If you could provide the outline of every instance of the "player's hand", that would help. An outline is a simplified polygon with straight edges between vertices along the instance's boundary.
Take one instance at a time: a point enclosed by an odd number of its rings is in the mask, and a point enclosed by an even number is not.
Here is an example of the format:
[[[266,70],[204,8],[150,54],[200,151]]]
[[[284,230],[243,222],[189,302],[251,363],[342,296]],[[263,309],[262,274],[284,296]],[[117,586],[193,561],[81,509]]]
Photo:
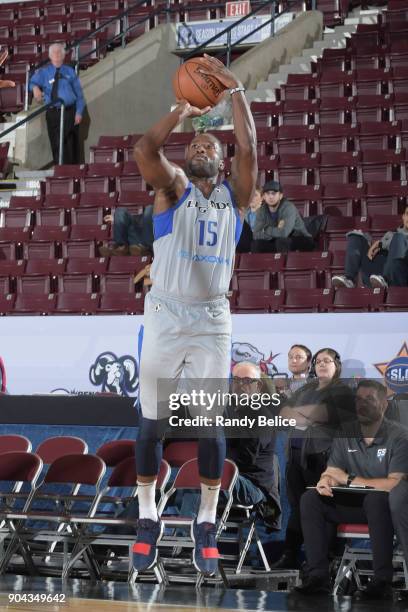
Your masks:
[[[82,120],[82,116],[80,114],[76,114],[75,117],[74,123],[75,125],[79,125],[80,124]]]
[[[9,52],[8,53],[8,49],[5,49],[0,52],[0,66],[4,64],[5,61],[7,60]]]
[[[243,86],[240,80],[219,60],[204,53],[204,58],[205,62],[202,62],[202,67],[198,68],[198,72],[212,76],[218,80],[225,88],[229,89]]]
[[[16,86],[15,82],[10,80],[0,80],[0,88],[11,88]]]
[[[105,215],[103,219],[104,223],[113,223],[113,215],[111,214],[107,214],[109,215]]]
[[[177,108],[180,114],[180,122],[189,117],[201,116],[208,112],[211,108],[211,105],[201,109],[192,105],[186,100],[177,100]]]

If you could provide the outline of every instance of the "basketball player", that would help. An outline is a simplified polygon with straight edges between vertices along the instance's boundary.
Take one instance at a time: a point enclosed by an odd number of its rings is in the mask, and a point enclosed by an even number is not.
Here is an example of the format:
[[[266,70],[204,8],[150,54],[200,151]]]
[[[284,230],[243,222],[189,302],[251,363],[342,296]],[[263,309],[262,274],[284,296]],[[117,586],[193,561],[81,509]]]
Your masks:
[[[158,408],[158,379],[178,380],[182,373],[186,379],[228,379],[230,373],[231,321],[228,301],[225,297],[233,270],[235,246],[238,242],[246,209],[254,194],[257,179],[256,132],[252,116],[240,81],[217,59],[206,56],[201,73],[217,78],[231,94],[236,145],[232,180],[217,185],[218,173],[223,170],[222,147],[217,138],[207,133],[192,138],[186,157],[186,172],[170,163],[163,154],[162,147],[173,130],[187,118],[204,114],[209,108],[201,110],[182,99],[175,109],[156,123],[136,144],[134,155],[144,180],[156,190],[154,208],[154,260],[151,270],[153,288],[146,297],[143,340],[140,370],[140,397],[142,416],[136,448],[138,479],[139,518],[137,539],[133,546],[133,566],[138,572],[152,567],[157,560],[157,545],[163,530],[155,505],[155,488],[162,452]],[[207,575],[214,575],[218,565],[218,552],[215,537],[216,511],[225,456],[225,439],[223,434],[199,440],[198,460],[201,488],[201,502],[197,518],[192,527],[192,538],[195,544],[193,560],[197,570]]]

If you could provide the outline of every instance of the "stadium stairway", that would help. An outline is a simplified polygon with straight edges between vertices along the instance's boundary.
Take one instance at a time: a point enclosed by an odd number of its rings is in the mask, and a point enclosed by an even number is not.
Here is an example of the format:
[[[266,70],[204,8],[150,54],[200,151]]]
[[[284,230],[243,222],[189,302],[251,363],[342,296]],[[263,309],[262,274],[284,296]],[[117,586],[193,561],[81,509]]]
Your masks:
[[[336,26],[335,28],[325,28],[322,40],[316,40],[312,47],[304,49],[302,55],[295,57],[287,64],[281,65],[278,72],[270,74],[266,80],[260,81],[255,89],[247,90],[247,98],[249,102],[258,101],[276,101],[276,90],[286,83],[289,74],[310,74],[312,67],[312,63],[322,56],[324,49],[331,48],[345,48],[348,39],[356,31],[358,24],[376,24],[377,18],[382,9],[374,7],[369,9],[356,8],[350,12],[343,25]]]

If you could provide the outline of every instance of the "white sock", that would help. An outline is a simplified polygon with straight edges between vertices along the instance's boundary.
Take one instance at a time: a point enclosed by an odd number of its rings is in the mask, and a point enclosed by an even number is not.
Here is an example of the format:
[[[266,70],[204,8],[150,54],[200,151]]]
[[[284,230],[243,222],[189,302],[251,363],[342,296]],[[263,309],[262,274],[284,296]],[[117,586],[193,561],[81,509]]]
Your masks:
[[[155,499],[156,485],[157,479],[149,483],[145,483],[137,482],[138,486],[139,517],[139,518],[150,519],[154,521],[158,521],[158,517]]]
[[[201,498],[199,510],[197,518],[197,524],[207,522],[215,524],[216,520],[216,513],[220,489],[220,485],[207,485],[201,482]]]

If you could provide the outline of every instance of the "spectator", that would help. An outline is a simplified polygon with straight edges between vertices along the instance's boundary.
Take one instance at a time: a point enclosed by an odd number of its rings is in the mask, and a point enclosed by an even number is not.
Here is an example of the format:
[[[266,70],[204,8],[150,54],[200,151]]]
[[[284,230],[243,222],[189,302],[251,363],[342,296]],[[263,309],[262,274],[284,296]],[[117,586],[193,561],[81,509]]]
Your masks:
[[[307,230],[303,220],[295,205],[284,197],[280,183],[276,181],[268,181],[262,189],[263,202],[256,214],[256,219],[253,231],[254,239],[251,246],[252,252],[283,252],[296,250],[309,251],[313,250],[315,245],[311,235]]]
[[[358,274],[361,270],[363,285],[383,288],[389,285],[398,286],[408,286],[408,205],[405,210],[402,216],[402,226],[398,227],[395,232],[389,231],[381,239],[371,243],[366,235],[359,231],[350,232],[347,236],[347,243],[345,269],[345,275],[333,275],[332,282],[334,287],[341,287],[354,288]]]
[[[295,392],[305,384],[310,372],[312,358],[312,354],[309,348],[301,344],[295,344],[290,349],[288,355],[288,368],[292,376],[289,383],[291,393]]]
[[[239,470],[239,475],[233,490],[234,503],[256,506],[258,511],[266,525],[273,529],[279,529],[281,510],[279,488],[279,473],[276,473],[275,448],[275,431],[271,428],[263,428],[250,431],[242,432],[242,437],[231,435],[227,439],[227,457],[231,459],[236,463]],[[233,367],[232,393],[240,397],[263,393],[271,395],[274,391],[274,387],[265,385],[259,366],[249,362],[241,362]],[[252,417],[262,413],[271,418],[276,415],[276,408],[263,407],[254,413],[246,401],[244,405],[234,402],[225,409],[225,416],[229,418],[238,418],[248,415]],[[179,514],[183,516],[191,516],[197,513],[199,501],[199,494],[184,491]]]
[[[35,71],[30,80],[29,89],[33,92],[35,100],[40,103],[43,99],[46,104],[56,102],[53,106],[46,111],[46,119],[48,134],[50,142],[54,164],[59,164],[60,117],[61,111],[61,103],[57,100],[62,99],[65,105],[64,120],[64,135],[63,164],[75,164],[79,162],[78,126],[82,120],[85,104],[80,80],[72,67],[64,64],[65,51],[63,45],[56,43],[49,46],[49,57],[52,62]]]
[[[279,490],[279,475],[275,470],[275,431],[271,428],[263,428],[251,437],[233,437],[227,438],[227,457],[233,460],[239,468],[239,476],[234,489],[234,498],[237,503],[245,505],[256,505],[261,506],[261,513],[266,524],[273,528],[279,528],[281,510]],[[266,386],[258,366],[248,362],[240,362],[233,367],[232,374],[233,378],[232,387],[233,392],[239,397],[243,394],[250,396],[261,393],[273,393],[272,388]],[[241,414],[247,414],[252,409],[235,404],[228,407],[227,415],[235,418]],[[256,413],[266,412],[268,417],[273,417],[275,411],[272,406],[263,408]]]
[[[332,348],[323,348],[316,353],[311,362],[312,372],[317,378],[297,391],[282,408],[280,414],[287,418],[296,418],[298,432],[295,437],[290,437],[288,444],[288,457],[286,475],[287,494],[291,510],[286,532],[283,555],[272,567],[276,569],[299,569],[299,554],[303,539],[301,527],[299,505],[301,497],[308,486],[315,486],[325,468],[334,435],[341,422],[353,415],[354,401],[352,391],[340,381],[341,361],[339,354]]]
[[[262,202],[262,193],[260,188],[256,188],[254,195],[249,205],[249,208],[245,216],[245,219],[248,223],[252,231],[254,230],[256,215],[257,212],[261,206]]]
[[[113,223],[113,236],[114,242],[112,246],[103,246],[99,248],[100,255],[104,257],[130,255],[134,256],[141,255],[152,252],[153,248],[153,206],[150,205],[144,208],[143,213],[137,215],[133,215],[124,207],[120,207],[115,210],[114,216],[107,214],[104,218],[105,223]]]
[[[408,477],[408,431],[399,424],[387,420],[384,416],[387,406],[386,388],[376,381],[361,380],[356,391],[356,404],[357,420],[348,426],[344,435],[334,440],[326,469],[322,473],[315,490],[306,491],[301,500],[301,516],[308,567],[308,575],[296,590],[303,594],[330,593],[327,526],[342,523],[368,523],[372,548],[374,577],[365,589],[357,592],[361,598],[378,600],[392,597],[393,559],[393,538],[396,531],[404,548],[405,558],[408,558],[408,533],[406,501],[406,482],[400,482]],[[363,493],[333,492],[332,486],[348,486],[352,483],[356,486],[368,486],[380,491]]]

